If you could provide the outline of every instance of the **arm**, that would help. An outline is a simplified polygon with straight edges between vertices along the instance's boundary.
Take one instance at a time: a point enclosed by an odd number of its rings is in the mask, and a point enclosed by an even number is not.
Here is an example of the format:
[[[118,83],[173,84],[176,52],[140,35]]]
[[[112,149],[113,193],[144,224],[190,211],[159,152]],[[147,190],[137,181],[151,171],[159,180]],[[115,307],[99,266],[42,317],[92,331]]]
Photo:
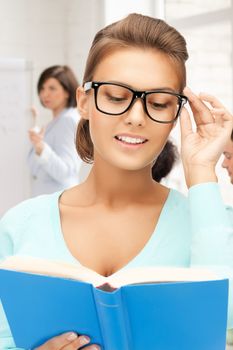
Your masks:
[[[191,262],[192,266],[204,266],[215,270],[221,277],[229,279],[229,295],[228,318],[228,327],[233,328],[233,244],[233,234],[232,211],[229,216],[229,209],[225,208],[221,198],[220,191],[216,183],[205,183],[207,184],[196,185],[189,190],[189,198],[191,218],[192,235],[191,258]]]
[[[233,327],[233,262],[233,225],[229,213],[222,201],[217,183],[217,178],[215,172],[215,167],[227,141],[230,137],[231,131],[233,127],[233,117],[215,97],[205,94],[195,95],[189,89],[185,89],[185,93],[188,97],[191,109],[193,113],[196,130],[193,129],[188,111],[184,109],[181,121],[182,157],[187,185],[189,188],[189,202],[191,226],[192,230],[191,265],[207,266],[212,268],[218,272],[223,278],[229,278],[229,301],[228,324],[229,329]],[[207,106],[204,101],[208,102],[210,107]]]
[[[31,172],[32,176],[36,176],[38,173],[40,166],[37,158],[33,147],[32,147],[29,152],[27,157],[27,161]]]
[[[13,242],[10,235],[10,229],[9,227],[11,218],[6,215],[0,222],[0,261],[4,259],[5,257],[13,254]],[[20,349],[15,347],[14,341],[12,337],[8,323],[1,303],[0,304],[0,341],[1,347],[0,345],[1,350],[14,349]]]
[[[71,176],[77,176],[78,169],[81,165],[81,159],[79,159],[76,151],[74,138],[75,136],[75,129],[74,120],[71,118],[63,118],[60,122],[59,126],[56,130],[56,135],[54,135],[55,143],[53,148],[47,143],[43,141],[39,140],[39,149],[35,148],[34,150],[29,153],[28,161],[34,176],[38,168],[42,169],[52,178],[58,182],[62,182]]]
[[[31,202],[25,205],[23,203],[16,207],[8,211],[6,215],[0,220],[0,261],[7,257],[7,256],[15,254],[15,250],[17,253],[17,248],[15,249],[21,240],[26,227],[28,225],[28,207],[34,204]],[[41,346],[36,349],[39,350],[48,350],[52,349],[57,350],[76,350],[81,348],[90,342],[90,338],[83,335],[76,336],[78,335],[72,332],[68,332],[57,336],[51,339]],[[0,349],[3,350],[24,350],[23,349],[16,347],[1,303],[0,301]],[[90,346],[85,347],[85,349],[93,349],[94,344]],[[96,350],[100,348],[96,345]],[[23,323],[23,316],[22,321]]]

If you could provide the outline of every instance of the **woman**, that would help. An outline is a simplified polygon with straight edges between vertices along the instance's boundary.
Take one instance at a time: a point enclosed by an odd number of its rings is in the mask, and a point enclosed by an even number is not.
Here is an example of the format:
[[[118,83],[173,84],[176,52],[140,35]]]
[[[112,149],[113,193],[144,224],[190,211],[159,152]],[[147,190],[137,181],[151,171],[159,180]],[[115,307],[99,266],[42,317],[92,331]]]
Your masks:
[[[77,155],[74,141],[78,120],[78,116],[76,108],[76,99],[75,94],[76,90],[79,85],[75,75],[69,67],[56,65],[48,68],[43,71],[39,79],[37,88],[39,97],[42,105],[52,111],[53,118],[44,131],[43,127],[40,131],[33,129],[29,129],[29,137],[32,144],[32,147],[29,153],[28,160],[29,165],[32,175],[32,196],[49,193],[70,187],[78,183],[78,173],[82,162]]]
[[[232,230],[219,193],[215,171],[216,163],[232,130],[233,118],[217,99],[207,94],[196,95],[186,87],[185,62],[188,57],[185,40],[176,30],[161,20],[132,13],[124,19],[106,27],[96,34],[88,57],[82,86],[77,89],[78,106],[81,117],[78,128],[76,141],[78,153],[82,159],[93,164],[90,174],[84,183],[71,189],[27,201],[8,212],[2,220],[0,226],[0,255],[2,259],[8,255],[21,254],[66,261],[85,266],[103,275],[108,276],[119,270],[139,266],[170,266],[215,265],[233,267],[232,254],[227,253],[233,250]],[[189,189],[188,199],[176,191],[168,188],[153,180],[151,170],[154,161],[162,150],[178,118],[181,124],[182,156],[187,185]],[[59,335],[40,346],[37,350],[60,349],[66,350],[79,349],[87,344],[86,350],[100,349],[97,344],[88,345],[90,338],[86,335],[71,332]],[[7,325],[2,322],[2,341],[6,347],[14,347]],[[183,107],[188,98],[197,129],[193,130],[189,112]],[[231,304],[229,310],[229,327],[233,325]],[[206,107],[208,101],[211,107]]]

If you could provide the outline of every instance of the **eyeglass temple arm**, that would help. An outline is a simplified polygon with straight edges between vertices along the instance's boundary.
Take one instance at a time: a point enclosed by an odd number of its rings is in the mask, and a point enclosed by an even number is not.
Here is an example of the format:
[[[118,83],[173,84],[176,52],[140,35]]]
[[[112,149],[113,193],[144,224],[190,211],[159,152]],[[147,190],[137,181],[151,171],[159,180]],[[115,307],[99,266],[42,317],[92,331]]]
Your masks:
[[[85,92],[91,89],[92,87],[92,82],[87,82],[85,83],[84,84],[84,90]]]

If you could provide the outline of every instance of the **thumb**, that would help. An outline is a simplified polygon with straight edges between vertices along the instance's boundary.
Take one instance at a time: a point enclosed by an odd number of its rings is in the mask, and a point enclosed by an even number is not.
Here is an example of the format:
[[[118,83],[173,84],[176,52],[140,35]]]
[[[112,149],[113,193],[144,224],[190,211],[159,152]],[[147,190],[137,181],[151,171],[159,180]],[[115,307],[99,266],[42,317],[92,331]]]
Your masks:
[[[45,127],[41,127],[40,131],[40,135],[43,136],[44,136],[45,132]]]
[[[188,135],[193,133],[192,124],[190,116],[188,110],[184,107],[183,106],[181,113],[181,115],[179,119],[180,120],[181,138],[182,143],[184,140]]]
[[[38,116],[38,111],[35,106],[31,106],[30,108],[30,112],[31,112],[33,118],[36,119]]]

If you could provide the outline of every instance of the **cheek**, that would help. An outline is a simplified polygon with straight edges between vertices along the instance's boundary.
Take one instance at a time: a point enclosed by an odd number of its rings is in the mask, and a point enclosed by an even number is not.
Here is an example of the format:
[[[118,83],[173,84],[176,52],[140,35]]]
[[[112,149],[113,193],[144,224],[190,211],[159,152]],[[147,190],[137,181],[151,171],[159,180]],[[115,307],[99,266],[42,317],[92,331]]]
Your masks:
[[[96,148],[97,145],[97,149],[99,144],[103,144],[104,142],[107,138],[109,134],[109,130],[107,128],[106,118],[103,118],[103,116],[98,114],[100,113],[94,109],[91,110],[89,109],[91,117],[89,117],[89,125],[90,135],[93,143]]]
[[[160,125],[157,129],[155,135],[155,144],[159,145],[163,147],[167,141],[168,138],[170,134],[172,129],[172,125],[170,124]]]

